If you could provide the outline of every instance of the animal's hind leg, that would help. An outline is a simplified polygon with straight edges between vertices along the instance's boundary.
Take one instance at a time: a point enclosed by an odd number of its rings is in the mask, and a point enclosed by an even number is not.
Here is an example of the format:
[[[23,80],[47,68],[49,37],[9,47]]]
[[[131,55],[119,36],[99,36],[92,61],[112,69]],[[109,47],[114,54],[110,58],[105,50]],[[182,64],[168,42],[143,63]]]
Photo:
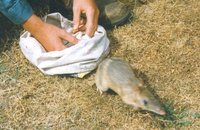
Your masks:
[[[97,85],[97,92],[98,90],[101,94],[109,89],[107,86],[101,85]]]
[[[107,83],[106,83],[101,80],[103,78],[98,77],[101,76],[97,74],[95,79],[96,81],[97,91],[99,91],[102,95],[102,92],[104,92],[108,90],[109,89]]]

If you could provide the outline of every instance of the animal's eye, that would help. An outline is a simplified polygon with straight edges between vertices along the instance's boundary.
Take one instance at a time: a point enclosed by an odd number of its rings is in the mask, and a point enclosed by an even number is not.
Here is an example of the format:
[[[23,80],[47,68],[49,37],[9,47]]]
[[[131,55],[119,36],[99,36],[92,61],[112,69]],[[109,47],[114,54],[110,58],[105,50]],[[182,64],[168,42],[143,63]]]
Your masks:
[[[148,101],[147,100],[143,100],[143,104],[146,105],[148,104]]]

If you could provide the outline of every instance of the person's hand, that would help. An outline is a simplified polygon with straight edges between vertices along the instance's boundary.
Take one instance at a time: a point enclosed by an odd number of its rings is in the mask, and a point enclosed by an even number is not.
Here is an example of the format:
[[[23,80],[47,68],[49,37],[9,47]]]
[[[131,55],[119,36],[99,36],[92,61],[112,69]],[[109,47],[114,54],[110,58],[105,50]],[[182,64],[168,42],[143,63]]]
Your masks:
[[[98,23],[99,11],[96,5],[95,0],[73,0],[73,15],[74,29],[75,31],[79,30],[81,23],[81,14],[85,14],[86,16],[86,34],[91,37],[93,36],[97,28]]]
[[[78,42],[78,40],[74,37],[63,30],[55,26],[50,24],[44,23],[42,27],[40,28],[40,32],[38,32],[35,36],[35,38],[39,40],[47,51],[57,51],[65,49],[67,47],[63,44],[65,40],[66,41],[67,41],[71,43],[75,43],[74,44]]]
[[[62,50],[66,48],[64,44],[63,45],[64,41],[68,41],[68,42],[76,44],[78,41],[77,39],[63,30],[53,25],[49,24],[48,24],[44,22],[39,18],[35,15],[32,15],[23,25],[24,29],[25,29],[31,33],[42,45],[47,51],[57,51]]]

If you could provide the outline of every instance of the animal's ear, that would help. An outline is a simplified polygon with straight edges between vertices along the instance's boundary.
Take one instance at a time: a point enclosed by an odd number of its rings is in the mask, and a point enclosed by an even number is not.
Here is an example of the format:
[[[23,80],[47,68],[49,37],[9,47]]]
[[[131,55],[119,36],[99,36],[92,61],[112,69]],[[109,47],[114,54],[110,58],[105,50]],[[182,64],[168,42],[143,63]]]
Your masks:
[[[139,84],[138,82],[139,87],[146,87],[144,84],[144,80],[140,78],[139,79]]]
[[[134,92],[139,93],[141,93],[142,88],[139,83],[137,86],[133,86],[132,88]]]
[[[129,96],[123,96],[122,100],[127,104],[132,105],[133,103],[133,101],[131,97]]]
[[[123,96],[122,100],[127,104],[133,106],[134,109],[136,110],[140,109],[139,108],[135,100],[133,100],[133,97],[127,96]]]

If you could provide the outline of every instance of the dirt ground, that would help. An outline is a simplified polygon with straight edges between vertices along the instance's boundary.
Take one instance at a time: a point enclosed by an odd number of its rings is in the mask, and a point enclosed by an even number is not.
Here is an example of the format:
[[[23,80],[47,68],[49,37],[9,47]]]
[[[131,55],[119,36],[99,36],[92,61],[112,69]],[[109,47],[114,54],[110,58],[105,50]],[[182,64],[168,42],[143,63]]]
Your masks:
[[[167,115],[163,117],[146,111],[136,111],[130,106],[124,104],[118,95],[107,93],[100,94],[96,89],[94,79],[95,71],[89,75],[82,79],[74,78],[63,76],[50,76],[44,75],[24,57],[19,47],[19,36],[23,29],[15,26],[7,33],[8,39],[1,41],[0,50],[0,129],[17,129],[21,130],[25,129],[60,130],[83,130],[87,129],[92,130],[103,130],[107,129],[116,130],[189,130],[200,130],[200,33],[200,0],[159,0],[149,1],[145,4],[140,4],[136,1],[132,0],[122,0],[130,5],[134,15],[128,24],[108,31],[108,35],[111,42],[111,52],[110,56],[118,56],[129,62],[133,68],[137,76],[142,78],[155,95],[157,95],[167,111]]]

